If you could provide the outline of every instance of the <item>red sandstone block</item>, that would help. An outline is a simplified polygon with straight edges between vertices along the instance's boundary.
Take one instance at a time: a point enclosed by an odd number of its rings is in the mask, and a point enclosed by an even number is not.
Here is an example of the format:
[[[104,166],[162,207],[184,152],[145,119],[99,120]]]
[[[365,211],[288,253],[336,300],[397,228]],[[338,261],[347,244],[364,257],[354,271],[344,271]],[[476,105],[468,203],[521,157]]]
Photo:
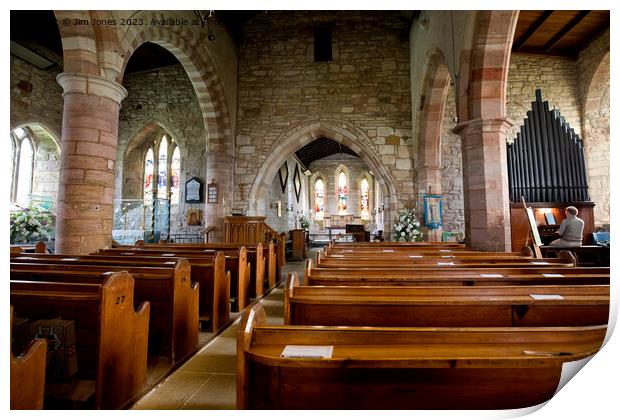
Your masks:
[[[90,185],[97,185],[106,187],[114,187],[115,177],[114,173],[109,171],[93,170],[86,170],[84,177],[84,183]]]
[[[79,142],[76,147],[76,154],[80,155],[79,154],[104,158],[106,159],[116,161],[116,148],[103,144],[99,143],[83,142]]]
[[[82,141],[99,142],[99,130],[95,128],[79,127],[72,127],[64,124],[62,134],[62,141]]]
[[[111,124],[108,118],[102,118],[94,115],[98,111],[94,110],[85,110],[83,115],[75,115],[70,117],[72,118],[67,118],[67,127],[76,128],[93,128],[107,132],[111,132]]]
[[[99,157],[79,155],[72,154],[72,155],[67,156],[66,160],[63,161],[63,166],[69,168],[73,168],[99,170],[107,170],[108,166],[108,159]]]
[[[67,236],[86,235],[100,235],[101,233],[102,223],[101,219],[76,218],[77,219],[66,219],[64,232]]]
[[[61,169],[60,173],[63,184],[84,184],[84,169],[71,169],[65,168],[67,169]]]
[[[104,131],[100,131],[99,134],[99,141],[100,143],[109,145],[116,148],[117,144],[118,136]]]
[[[81,203],[99,203],[102,199],[103,193],[103,189],[101,186],[85,185],[66,185],[66,187],[64,199],[65,203],[70,203],[74,204]]]

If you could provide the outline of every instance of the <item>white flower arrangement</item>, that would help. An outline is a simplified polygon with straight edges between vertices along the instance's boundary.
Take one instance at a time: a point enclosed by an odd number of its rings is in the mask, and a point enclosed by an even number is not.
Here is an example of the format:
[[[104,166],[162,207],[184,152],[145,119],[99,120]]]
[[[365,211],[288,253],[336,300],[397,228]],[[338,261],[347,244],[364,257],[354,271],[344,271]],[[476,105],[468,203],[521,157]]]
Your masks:
[[[399,212],[398,221],[394,226],[395,239],[398,241],[400,240],[408,242],[418,242],[422,241],[422,233],[420,229],[420,224],[415,215],[413,209],[409,208],[405,208]]]
[[[34,208],[25,208],[10,214],[10,240],[11,244],[24,243],[32,243],[41,240],[48,240],[53,236],[54,230],[54,224],[51,215]]]

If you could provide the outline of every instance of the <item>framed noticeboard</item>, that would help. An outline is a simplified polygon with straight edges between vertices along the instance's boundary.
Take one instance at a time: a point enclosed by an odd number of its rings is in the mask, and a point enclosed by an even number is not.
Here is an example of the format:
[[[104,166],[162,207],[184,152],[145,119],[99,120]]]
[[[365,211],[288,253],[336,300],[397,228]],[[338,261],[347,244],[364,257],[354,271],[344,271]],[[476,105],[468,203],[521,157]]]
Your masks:
[[[203,184],[198,177],[193,177],[187,181],[186,180],[185,187],[185,203],[200,203],[204,201],[203,194]]]
[[[217,185],[212,178],[211,183],[210,182],[207,186],[207,203],[210,204],[217,204],[217,194],[218,196],[217,189]]]

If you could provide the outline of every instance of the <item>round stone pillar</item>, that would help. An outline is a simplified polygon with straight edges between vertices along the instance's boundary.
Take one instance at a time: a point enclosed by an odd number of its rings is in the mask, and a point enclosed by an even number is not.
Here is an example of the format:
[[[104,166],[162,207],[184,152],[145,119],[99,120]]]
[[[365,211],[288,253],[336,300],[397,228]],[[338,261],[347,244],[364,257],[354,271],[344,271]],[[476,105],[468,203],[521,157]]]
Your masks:
[[[508,185],[506,145],[506,137],[507,131],[513,124],[507,119],[476,119],[459,124],[453,131],[462,137],[463,183],[466,244],[476,250],[495,251],[511,251],[510,207]]]
[[[97,76],[77,73],[60,73],[57,78],[58,83],[62,86],[64,103],[61,142],[61,160],[59,182],[55,248],[57,253],[71,253],[86,254],[111,244],[112,238],[116,155],[118,132],[118,121],[121,102],[127,95],[127,91],[119,84]]]
[[[233,190],[234,158],[225,153],[215,152],[209,152],[207,156],[207,184],[213,181],[217,184],[218,192],[218,199],[216,204],[211,204],[205,199],[205,226],[213,226],[217,229],[210,235],[209,241],[213,242],[224,242],[224,220],[225,216],[231,215],[233,204]]]

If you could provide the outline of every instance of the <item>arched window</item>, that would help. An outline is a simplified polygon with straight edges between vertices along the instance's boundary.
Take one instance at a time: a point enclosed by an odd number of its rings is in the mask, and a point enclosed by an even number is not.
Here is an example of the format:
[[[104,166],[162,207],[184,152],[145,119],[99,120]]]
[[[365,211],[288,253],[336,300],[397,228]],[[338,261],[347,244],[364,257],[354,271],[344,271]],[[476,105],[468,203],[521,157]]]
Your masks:
[[[179,148],[175,146],[172,156],[170,174],[171,203],[172,204],[177,204],[178,206],[179,200],[180,164],[180,153]]]
[[[338,178],[338,213],[341,214],[345,213],[347,208],[347,195],[348,191],[347,184],[347,177],[345,173],[341,171]]]
[[[369,203],[369,184],[366,178],[364,178],[361,183],[360,189],[361,191],[361,219],[367,220],[370,218]]]
[[[168,141],[166,137],[167,136],[163,136],[159,145],[158,164],[158,181],[157,198],[164,199],[168,198],[167,193],[167,189],[168,159]]]
[[[325,190],[323,181],[319,178],[315,183],[315,220],[324,220],[324,192]]]
[[[32,186],[33,165],[34,155],[32,144],[25,134],[21,141],[18,164],[17,182],[16,201],[20,206],[28,206],[30,201]]]
[[[149,148],[146,154],[144,166],[144,199],[145,203],[151,203],[153,198],[153,187],[154,165],[154,156],[153,149]]]

